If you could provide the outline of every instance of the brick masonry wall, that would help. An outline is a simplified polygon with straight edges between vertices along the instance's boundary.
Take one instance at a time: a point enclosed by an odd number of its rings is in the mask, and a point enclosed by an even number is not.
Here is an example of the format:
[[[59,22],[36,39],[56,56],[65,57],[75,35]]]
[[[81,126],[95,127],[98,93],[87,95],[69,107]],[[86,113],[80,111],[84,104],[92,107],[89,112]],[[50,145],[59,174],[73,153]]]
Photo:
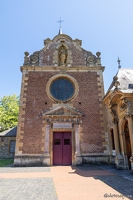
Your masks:
[[[24,127],[21,127],[20,131],[23,132],[23,136],[20,142],[24,144],[18,148],[24,154],[39,154],[43,153],[44,145],[44,140],[42,137],[42,133],[43,121],[41,115],[40,117],[41,112],[45,111],[51,107],[54,102],[47,96],[46,89],[46,85],[48,81],[53,75],[57,74],[57,72],[28,72],[26,75],[27,79],[26,82],[27,88],[24,92],[25,109],[24,107],[23,112],[22,118],[24,119]],[[103,153],[105,149],[103,146],[103,140],[102,133],[104,128],[101,124],[101,112],[102,108],[100,107],[101,103],[99,100],[99,88],[98,81],[99,75],[95,72],[70,72],[66,73],[74,77],[77,81],[79,85],[79,95],[71,102],[76,109],[81,111],[85,115],[83,118],[82,128],[81,135],[81,149],[82,153]],[[81,102],[81,104],[78,103]]]
[[[27,90],[24,91],[24,95],[26,98],[24,112],[25,110],[25,114],[22,116],[24,119],[24,127],[21,127],[21,131],[23,132],[23,138],[19,141],[24,144],[18,149],[24,154],[42,154],[44,151],[44,138],[42,138],[42,127],[44,126],[42,116],[39,115],[51,107],[52,107],[52,102],[48,97],[46,91],[46,84],[50,77],[54,75],[55,73],[34,72],[29,72],[26,76],[28,77],[27,84]]]
[[[99,101],[99,89],[98,82],[99,74],[98,76],[96,72],[83,72],[79,73],[78,72],[74,73],[68,73],[76,79],[79,85],[79,93],[78,97],[74,100],[73,104],[75,108],[79,110],[84,114],[82,126],[81,139],[81,152],[84,153],[103,153],[105,149],[106,148],[102,146],[104,141],[102,133],[104,129],[104,128],[101,124],[101,120],[103,117],[101,113],[102,108],[100,108],[102,101]],[[81,104],[78,103],[80,102]]]

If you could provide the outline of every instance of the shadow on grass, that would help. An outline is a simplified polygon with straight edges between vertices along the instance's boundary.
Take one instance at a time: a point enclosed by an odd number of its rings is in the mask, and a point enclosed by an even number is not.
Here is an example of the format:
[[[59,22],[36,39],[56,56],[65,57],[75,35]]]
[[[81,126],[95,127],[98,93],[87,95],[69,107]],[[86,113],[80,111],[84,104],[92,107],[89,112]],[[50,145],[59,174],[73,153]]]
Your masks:
[[[5,167],[11,164],[13,164],[14,160],[15,159],[0,159],[0,167]]]

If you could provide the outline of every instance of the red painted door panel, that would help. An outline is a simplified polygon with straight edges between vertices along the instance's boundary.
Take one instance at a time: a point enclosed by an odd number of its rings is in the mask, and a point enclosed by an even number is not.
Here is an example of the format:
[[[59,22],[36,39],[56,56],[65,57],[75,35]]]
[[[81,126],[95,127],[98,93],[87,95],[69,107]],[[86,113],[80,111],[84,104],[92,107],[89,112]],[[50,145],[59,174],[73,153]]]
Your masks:
[[[71,137],[71,133],[69,132],[54,132],[53,143],[53,164],[56,165],[71,165],[72,163],[72,152]]]
[[[54,153],[53,160],[53,164],[58,165],[62,165],[62,133],[54,133],[54,137],[53,140],[54,138],[53,143],[53,155]]]
[[[71,164],[71,153],[72,155],[71,150],[72,152],[71,147],[71,133],[64,133],[63,142],[63,165],[67,165]]]

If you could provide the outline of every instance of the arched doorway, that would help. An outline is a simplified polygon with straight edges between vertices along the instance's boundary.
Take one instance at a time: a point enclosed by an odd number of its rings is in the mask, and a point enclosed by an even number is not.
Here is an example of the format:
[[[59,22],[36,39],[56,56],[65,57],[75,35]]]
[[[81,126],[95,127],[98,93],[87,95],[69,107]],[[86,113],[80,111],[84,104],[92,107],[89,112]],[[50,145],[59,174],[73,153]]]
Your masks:
[[[130,137],[129,132],[128,123],[126,120],[124,127],[125,138],[126,152],[125,152],[127,157],[129,169],[131,169],[131,163],[129,159],[130,159],[131,155],[131,148]]]

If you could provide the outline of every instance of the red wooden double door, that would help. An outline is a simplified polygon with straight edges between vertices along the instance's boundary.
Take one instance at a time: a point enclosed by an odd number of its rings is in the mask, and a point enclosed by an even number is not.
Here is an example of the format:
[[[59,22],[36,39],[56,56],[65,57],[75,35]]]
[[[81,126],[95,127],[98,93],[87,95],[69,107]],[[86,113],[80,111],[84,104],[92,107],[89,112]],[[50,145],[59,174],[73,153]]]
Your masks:
[[[71,132],[54,132],[53,135],[53,164],[56,165],[71,165],[72,163],[72,145]]]

